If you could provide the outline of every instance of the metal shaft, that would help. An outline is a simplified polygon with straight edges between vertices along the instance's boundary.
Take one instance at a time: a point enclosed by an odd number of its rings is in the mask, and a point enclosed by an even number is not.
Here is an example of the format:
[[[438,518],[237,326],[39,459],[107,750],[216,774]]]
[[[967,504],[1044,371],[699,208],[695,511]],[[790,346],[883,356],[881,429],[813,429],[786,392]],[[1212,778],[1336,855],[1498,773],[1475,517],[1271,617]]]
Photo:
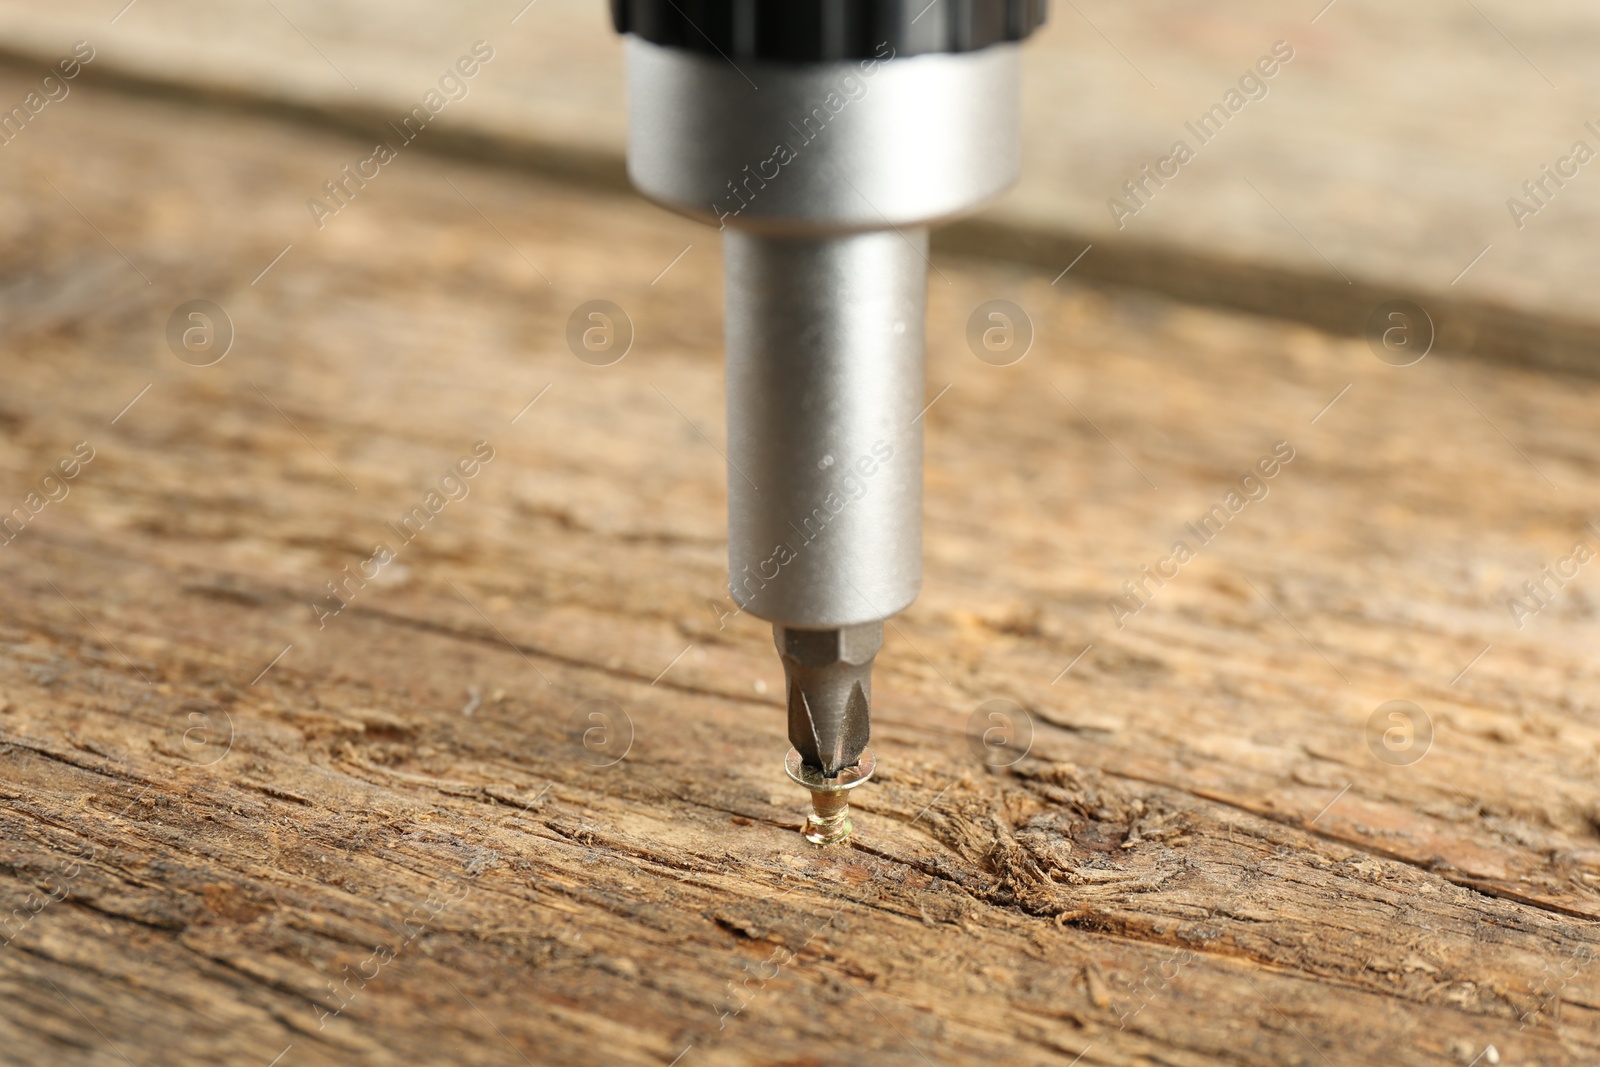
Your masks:
[[[881,645],[882,621],[910,605],[920,586],[923,365],[926,230],[903,236],[890,230],[804,239],[726,231],[730,590],[743,609],[772,622],[786,676],[789,737],[805,762],[832,777],[857,761],[869,738],[872,659]]]
[[[869,741],[873,659],[882,642],[882,621],[910,605],[920,586],[922,453],[923,333],[926,280],[926,231],[858,233],[811,238],[764,235],[726,230],[727,311],[731,593],[745,610],[773,622],[775,641],[785,670],[788,735],[804,763],[831,779],[857,762]]]
[[[811,239],[775,237],[730,230],[725,233],[730,571],[731,594],[745,611],[786,626],[821,629],[882,620],[905,609],[917,596],[921,573],[923,340],[926,281],[926,230],[870,232]]]

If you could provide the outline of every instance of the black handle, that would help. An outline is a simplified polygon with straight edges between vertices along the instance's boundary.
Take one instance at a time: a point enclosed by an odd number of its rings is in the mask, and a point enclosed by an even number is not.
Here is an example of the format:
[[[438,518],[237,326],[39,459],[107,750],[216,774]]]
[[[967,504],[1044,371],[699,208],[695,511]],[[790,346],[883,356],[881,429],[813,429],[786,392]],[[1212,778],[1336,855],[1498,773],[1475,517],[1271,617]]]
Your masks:
[[[932,53],[974,51],[1001,42],[1023,40],[1046,21],[1047,0],[610,0],[617,32],[631,33],[656,44],[719,55],[729,58],[803,62],[900,57]]]

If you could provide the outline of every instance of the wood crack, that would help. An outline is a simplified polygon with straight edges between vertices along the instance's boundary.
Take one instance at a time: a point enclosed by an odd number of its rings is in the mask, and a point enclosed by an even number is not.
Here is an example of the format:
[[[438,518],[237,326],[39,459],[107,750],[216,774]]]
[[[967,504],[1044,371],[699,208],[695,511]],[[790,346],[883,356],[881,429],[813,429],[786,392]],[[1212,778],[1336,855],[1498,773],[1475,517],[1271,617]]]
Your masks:
[[[1450,865],[1420,860],[1408,855],[1384,849],[1368,841],[1351,838],[1307,825],[1299,816],[1279,815],[1264,809],[1254,809],[1223,796],[1179,784],[1108,768],[1103,772],[1109,775],[1165,788],[1322,839],[1374,857],[1391,861],[1440,878],[1457,886],[1569,918],[1597,921],[1597,914],[1528,896],[1487,877],[1460,870]]]

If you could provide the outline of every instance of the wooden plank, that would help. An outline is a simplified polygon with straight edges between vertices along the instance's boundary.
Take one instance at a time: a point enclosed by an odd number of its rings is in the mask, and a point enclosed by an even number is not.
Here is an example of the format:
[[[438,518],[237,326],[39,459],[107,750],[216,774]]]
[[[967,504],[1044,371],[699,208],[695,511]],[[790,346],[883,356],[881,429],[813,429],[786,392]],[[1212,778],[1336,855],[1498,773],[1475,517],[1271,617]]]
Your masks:
[[[1310,329],[1070,288],[1024,270],[944,260],[932,284],[926,592],[889,634],[878,680],[879,779],[862,796],[854,846],[816,852],[797,839],[803,798],[781,777],[780,674],[763,624],[713,609],[723,581],[719,263],[713,236],[637,202],[405,154],[319,231],[303,202],[363,146],[325,134],[83,91],[36,129],[1,177],[7,363],[0,487],[17,505],[80,440],[95,457],[0,550],[1,900],[11,916],[0,961],[3,1048],[19,1062],[808,1064],[869,1055],[874,1063],[1588,1063],[1598,1056],[1595,604],[1584,569],[1518,630],[1505,599],[1583,536],[1599,468],[1590,415],[1600,386],[1434,356],[1405,370]],[[1281,439],[1295,457],[1122,627],[1107,605]],[[1034,351],[1009,369],[979,363],[961,339],[971,308],[992,296],[1016,300],[1038,327]],[[579,363],[563,339],[572,308],[601,296],[629,310],[635,348],[608,369]],[[209,368],[179,362],[164,337],[174,307],[201,297],[227,308],[235,347]],[[987,769],[970,747],[974,711],[1000,697],[1025,707],[1036,734],[1028,757]],[[1422,706],[1435,731],[1426,756],[1405,766],[1373,756],[1372,713],[1396,698]],[[409,543],[390,531],[481,440],[494,455]],[[627,713],[625,758],[583,747],[581,707],[600,699]],[[386,539],[396,555],[334,615],[311,606]]]

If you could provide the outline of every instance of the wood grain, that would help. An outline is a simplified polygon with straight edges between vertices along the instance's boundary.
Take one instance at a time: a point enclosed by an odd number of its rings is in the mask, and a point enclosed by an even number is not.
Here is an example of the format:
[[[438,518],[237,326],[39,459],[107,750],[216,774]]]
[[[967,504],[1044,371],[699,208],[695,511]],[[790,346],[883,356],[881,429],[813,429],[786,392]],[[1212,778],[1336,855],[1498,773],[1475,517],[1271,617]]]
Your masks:
[[[780,674],[764,625],[724,614],[719,262],[713,235],[630,199],[405,153],[319,232],[303,201],[366,146],[337,136],[83,90],[4,151],[0,319],[6,350],[0,506],[16,505],[81,440],[96,457],[0,551],[0,776],[3,1060],[19,1063],[825,1064],[1591,1063],[1600,1057],[1600,834],[1596,595],[1586,568],[1518,630],[1505,601],[1584,536],[1600,474],[1592,417],[1600,385],[1433,355],[1403,370],[1310,328],[1069,287],[1035,271],[943,259],[931,282],[926,591],[889,633],[878,676],[878,779],[862,792],[853,845],[819,852],[798,839],[804,798],[784,780]],[[1295,458],[1123,626],[1106,606],[1280,440]],[[312,609],[481,440],[494,458],[334,616]],[[1038,340],[1014,367],[981,364],[962,340],[973,307],[998,296],[1028,309]],[[635,347],[610,368],[585,366],[565,348],[567,315],[593,297],[628,309]],[[237,339],[215,366],[180,363],[164,337],[174,307],[204,297],[228,310]],[[974,711],[993,698],[1020,704],[1036,731],[1027,758],[990,769],[970,747]],[[1423,758],[1401,766],[1374,757],[1369,719],[1396,698],[1422,706],[1435,734]],[[626,713],[632,747],[604,767],[573,714],[598,699]]]

